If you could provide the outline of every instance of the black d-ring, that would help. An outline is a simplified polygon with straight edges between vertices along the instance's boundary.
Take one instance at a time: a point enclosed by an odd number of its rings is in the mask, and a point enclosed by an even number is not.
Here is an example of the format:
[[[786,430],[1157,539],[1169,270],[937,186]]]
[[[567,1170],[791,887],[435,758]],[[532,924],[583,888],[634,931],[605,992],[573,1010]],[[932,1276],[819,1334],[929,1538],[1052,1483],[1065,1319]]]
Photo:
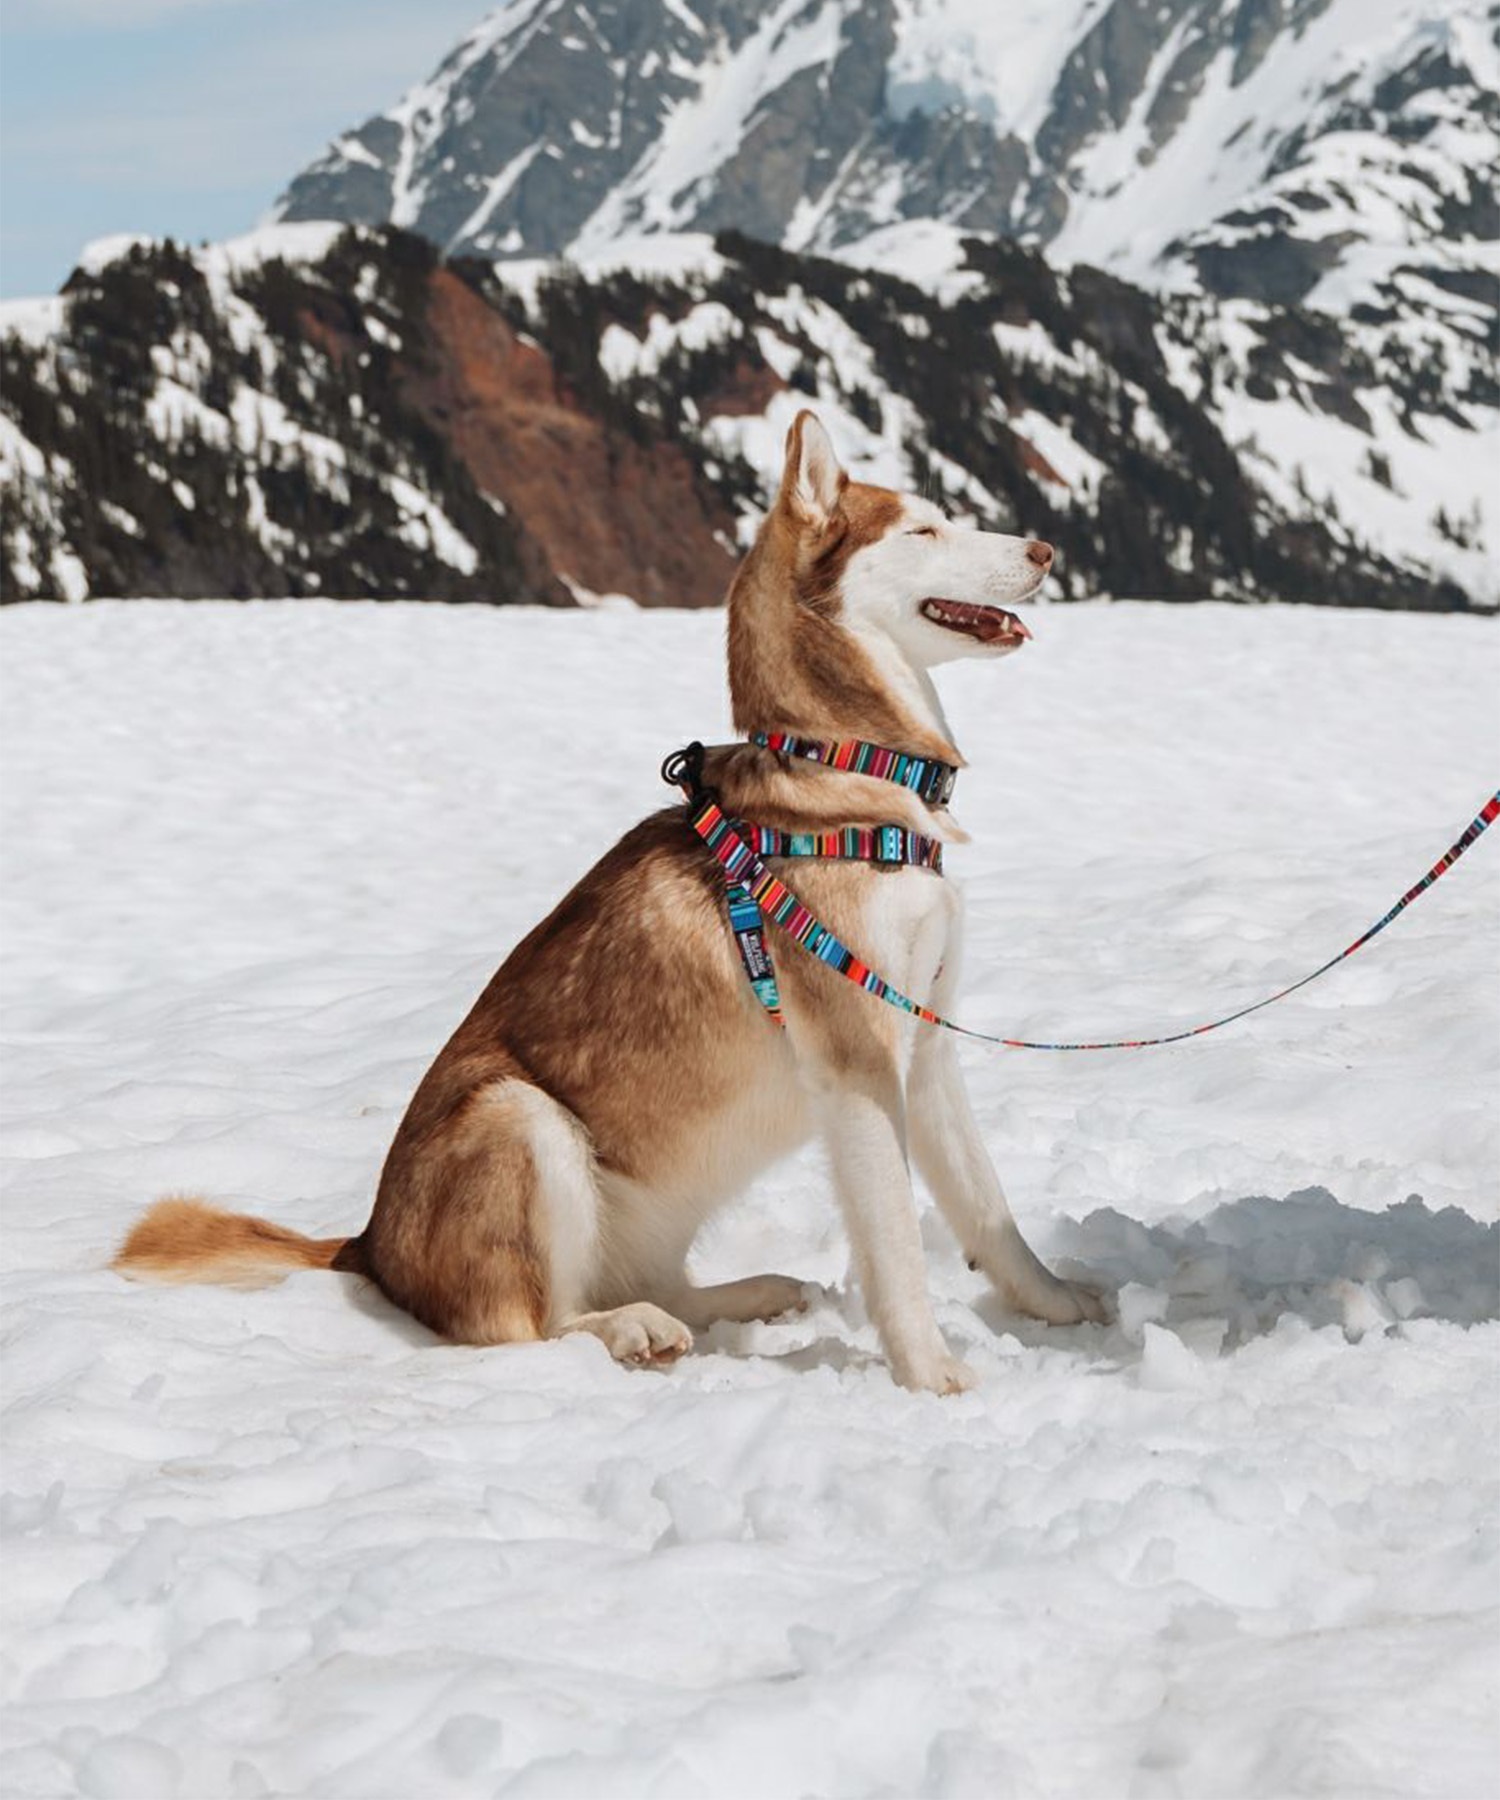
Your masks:
[[[702,777],[705,753],[704,744],[695,740],[683,748],[670,754],[661,765],[661,777],[667,784],[681,787],[690,801],[696,801],[704,792]]]

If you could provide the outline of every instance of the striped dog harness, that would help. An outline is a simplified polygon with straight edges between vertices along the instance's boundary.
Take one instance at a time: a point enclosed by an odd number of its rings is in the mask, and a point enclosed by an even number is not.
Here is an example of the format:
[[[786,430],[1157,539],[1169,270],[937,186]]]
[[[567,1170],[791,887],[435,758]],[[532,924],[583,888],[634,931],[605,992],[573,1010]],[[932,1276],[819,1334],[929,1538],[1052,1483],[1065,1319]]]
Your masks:
[[[778,986],[765,931],[766,913],[804,948],[882,998],[893,999],[898,993],[850,953],[765,866],[765,857],[863,861],[883,868],[918,867],[942,874],[942,843],[896,824],[818,832],[789,832],[728,817],[701,781],[703,746],[696,742],[666,760],[661,773],[670,784],[682,786],[688,798],[688,821],[724,870],[729,924],[752,990],[773,1021],[784,1026]],[[929,804],[947,804],[957,775],[957,767],[859,741],[828,743],[777,733],[757,733],[751,741],[778,752],[894,782],[929,799]]]

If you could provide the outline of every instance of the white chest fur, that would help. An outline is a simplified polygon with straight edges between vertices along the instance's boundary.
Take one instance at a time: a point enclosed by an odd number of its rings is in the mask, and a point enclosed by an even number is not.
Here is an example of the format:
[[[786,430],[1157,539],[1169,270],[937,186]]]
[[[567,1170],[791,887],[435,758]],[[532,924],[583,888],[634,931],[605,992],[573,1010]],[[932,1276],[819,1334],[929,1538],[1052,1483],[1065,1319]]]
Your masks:
[[[960,960],[963,911],[962,894],[951,879],[918,867],[883,873],[867,884],[869,891],[862,911],[860,951],[878,974],[910,998],[941,1009],[940,986],[947,988]]]

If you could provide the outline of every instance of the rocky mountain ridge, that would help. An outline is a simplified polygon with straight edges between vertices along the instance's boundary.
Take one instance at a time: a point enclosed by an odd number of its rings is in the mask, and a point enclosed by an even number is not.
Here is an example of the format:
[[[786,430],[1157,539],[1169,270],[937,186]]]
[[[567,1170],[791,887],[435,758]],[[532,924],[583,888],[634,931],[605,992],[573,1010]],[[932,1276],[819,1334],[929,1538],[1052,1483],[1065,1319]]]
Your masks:
[[[1306,300],[1349,248],[1379,243],[1459,277],[1495,234],[1496,14],[1481,0],[777,0],[513,0],[493,11],[392,108],[343,135],[285,190],[276,216],[393,223],[422,232],[450,254],[587,257],[636,232],[735,229],[795,248],[832,253],[899,221],[932,220],[1054,247],[1054,261],[1090,261],[1148,285],[1177,285],[1194,273],[1212,291],[1290,303]]]
[[[569,605],[620,593],[645,604],[714,604],[775,483],[785,429],[800,405],[816,405],[856,475],[925,491],[983,525],[1046,537],[1060,548],[1056,593],[1283,599],[1433,608],[1469,605],[1466,589],[1379,553],[1359,521],[1290,484],[1279,491],[1252,454],[1226,438],[1207,399],[1259,392],[1269,406],[1294,382],[1333,418],[1353,404],[1337,356],[1310,316],[1290,338],[1205,320],[1194,297],[1156,297],[1094,269],[1061,276],[1035,251],[971,239],[943,291],[732,235],[644,239],[618,261],[575,265],[442,259],[425,240],[398,230],[300,224],[199,251],[122,240],[95,251],[48,312],[5,316],[0,411],[0,559],[7,598],[134,594],[378,595]]]

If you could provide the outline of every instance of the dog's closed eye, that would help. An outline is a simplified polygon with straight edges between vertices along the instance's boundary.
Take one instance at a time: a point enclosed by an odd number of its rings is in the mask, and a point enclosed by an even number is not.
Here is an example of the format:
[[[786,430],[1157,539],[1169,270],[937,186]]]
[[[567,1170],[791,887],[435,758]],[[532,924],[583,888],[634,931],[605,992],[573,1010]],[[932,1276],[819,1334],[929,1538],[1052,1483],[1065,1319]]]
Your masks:
[[[909,528],[905,534],[930,538],[936,538],[939,534],[936,527],[928,525],[924,526]]]

